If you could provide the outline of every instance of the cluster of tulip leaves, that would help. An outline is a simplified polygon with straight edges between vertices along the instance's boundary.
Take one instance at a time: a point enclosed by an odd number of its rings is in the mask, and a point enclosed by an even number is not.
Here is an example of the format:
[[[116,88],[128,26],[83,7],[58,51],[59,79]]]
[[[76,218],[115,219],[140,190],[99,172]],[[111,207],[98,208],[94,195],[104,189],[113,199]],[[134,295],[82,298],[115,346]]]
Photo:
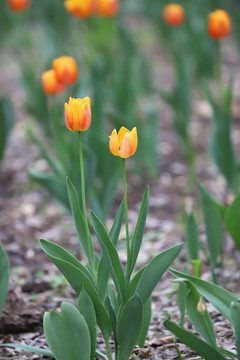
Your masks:
[[[208,251],[208,261],[210,262],[213,282],[217,283],[216,268],[219,264],[223,266],[223,248],[224,230],[226,230],[233,240],[237,250],[240,250],[240,226],[239,222],[240,210],[240,194],[237,195],[228,207],[222,205],[215,199],[203,185],[199,185],[199,190],[205,227]],[[193,265],[195,277],[200,277],[200,271],[201,261],[199,257],[199,251],[200,245],[196,221],[192,212],[187,218],[185,237],[189,258]]]
[[[180,272],[171,269],[169,270],[177,279],[173,281],[179,282],[182,288],[181,295],[178,299],[181,312],[181,320],[184,319],[185,312],[186,310],[190,321],[200,336],[200,337],[191,332],[190,332],[183,327],[183,322],[179,325],[171,321],[169,313],[167,315],[164,324],[167,329],[171,331],[174,335],[200,356],[206,360],[219,359],[217,360],[232,359],[240,359],[240,299],[235,295],[217,285],[200,279],[196,277],[191,276],[184,272]],[[203,297],[217,309],[233,326],[235,333],[237,354],[231,352],[216,345],[216,335],[214,327],[206,306],[201,297]],[[198,308],[199,301],[201,300],[204,307],[200,312]]]
[[[108,359],[112,359],[109,346],[109,337],[113,335],[115,347],[115,359],[120,360],[127,360],[136,344],[143,347],[151,319],[151,294],[158,282],[180,252],[182,244],[172,247],[157,255],[146,265],[134,273],[135,266],[142,243],[149,202],[149,191],[148,186],[143,196],[136,227],[131,239],[130,254],[125,271],[121,263],[117,249],[117,244],[124,217],[124,203],[122,202],[117,212],[109,234],[101,220],[91,211],[91,221],[103,254],[99,257],[93,250],[93,244],[90,248],[87,241],[86,229],[76,190],[68,178],[67,187],[78,239],[82,250],[89,260],[94,255],[95,273],[88,265],[84,266],[80,261],[59,245],[44,239],[39,240],[43,250],[62,273],[78,296],[77,307],[69,303],[63,303],[61,307],[62,315],[53,310],[44,314],[44,333],[52,354],[58,360],[68,359],[75,360],[83,359],[87,360],[94,359],[96,348],[97,324],[100,329],[105,340],[108,351]],[[23,345],[25,349],[39,353],[39,349]],[[50,355],[49,350],[40,349],[42,354]],[[18,347],[18,343],[11,346]]]

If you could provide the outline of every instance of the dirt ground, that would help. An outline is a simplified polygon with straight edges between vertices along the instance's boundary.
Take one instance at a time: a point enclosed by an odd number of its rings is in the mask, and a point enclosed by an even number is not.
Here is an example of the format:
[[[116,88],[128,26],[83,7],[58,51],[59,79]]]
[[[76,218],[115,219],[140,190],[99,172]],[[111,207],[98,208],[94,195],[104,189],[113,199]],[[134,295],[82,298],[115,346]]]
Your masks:
[[[15,63],[9,63],[7,72],[3,66],[0,70],[0,90],[9,94],[13,100],[17,119],[16,124],[10,138],[2,168],[0,180],[0,237],[10,260],[11,274],[9,292],[0,323],[0,342],[24,343],[32,346],[47,347],[43,334],[42,323],[43,313],[53,308],[58,309],[63,300],[74,301],[74,294],[58,271],[41,250],[37,241],[40,237],[51,240],[63,246],[81,259],[83,255],[79,250],[72,218],[41,188],[29,180],[26,171],[33,165],[39,168],[44,168],[45,164],[34,145],[27,140],[25,133],[25,123],[29,120],[24,108],[24,95],[16,81],[17,68]],[[197,206],[196,190],[187,191],[187,170],[186,163],[179,150],[179,143],[172,129],[170,109],[159,100],[159,170],[159,176],[155,179],[140,179],[134,175],[128,175],[129,211],[130,230],[135,225],[142,194],[147,183],[150,185],[150,204],[145,237],[139,260],[139,265],[146,263],[154,255],[184,240],[184,210]],[[140,359],[178,359],[173,336],[163,327],[164,311],[168,311],[174,320],[180,319],[176,299],[176,286],[170,281],[174,278],[167,272],[159,283],[153,294],[153,316],[145,349],[136,349],[135,355]],[[196,94],[191,122],[191,132],[197,154],[197,173],[200,180],[221,202],[229,203],[232,197],[227,190],[223,179],[217,172],[206,153],[209,139],[211,111],[206,101]],[[227,79],[233,70],[235,75],[234,130],[233,135],[236,147],[240,151],[240,91],[240,57],[231,44],[227,42],[224,48],[224,75]],[[224,246],[225,260],[225,269],[219,279],[221,285],[238,294],[240,273],[239,265],[240,255],[236,252],[231,240],[226,236]],[[213,320],[217,335],[218,344],[231,351],[236,351],[232,326],[208,303],[208,309]],[[0,359],[45,359],[38,355],[31,354],[19,349],[4,348],[0,350]],[[172,71],[166,59],[161,62],[161,67],[155,69],[156,75],[163,85],[172,83]],[[201,359],[177,340],[183,359]],[[187,256],[185,246],[173,267],[177,269],[182,269],[187,260]],[[203,254],[202,279],[211,280],[210,266]],[[105,353],[103,341],[99,335],[98,342],[98,349]],[[204,228],[200,223],[199,230],[203,244],[205,243]],[[121,260],[125,262],[125,251],[120,249]],[[116,202],[121,199],[122,193],[120,188]],[[162,53],[155,53],[155,60]],[[190,324],[186,321],[186,327],[190,329]]]

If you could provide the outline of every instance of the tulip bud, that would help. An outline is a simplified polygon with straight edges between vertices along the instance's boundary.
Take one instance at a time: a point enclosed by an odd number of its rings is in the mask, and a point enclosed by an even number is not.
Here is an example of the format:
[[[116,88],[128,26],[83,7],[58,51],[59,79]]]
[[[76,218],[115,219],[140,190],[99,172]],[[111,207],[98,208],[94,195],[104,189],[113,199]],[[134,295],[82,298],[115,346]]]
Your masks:
[[[52,68],[55,70],[58,81],[64,85],[69,85],[73,83],[77,79],[78,73],[77,63],[76,63],[75,59],[69,56],[61,56],[61,57],[54,59],[52,64]]]
[[[95,1],[97,0],[65,0],[65,1],[64,5],[67,11],[73,16],[77,18],[86,18],[92,15],[95,11]]]
[[[229,14],[225,11],[221,9],[217,9],[209,14],[208,19],[208,32],[209,36],[216,39],[220,39],[228,36],[231,32],[231,20]]]
[[[22,11],[26,9],[30,6],[31,0],[8,0],[8,4],[9,8],[13,11]]]
[[[203,301],[203,297],[201,296],[197,305],[197,310],[199,313],[204,314],[206,310],[206,306]]]
[[[118,13],[119,9],[119,1],[117,0],[97,0],[97,12],[99,16],[106,17],[112,17],[116,15]]]
[[[181,5],[174,3],[172,3],[165,6],[163,12],[163,20],[164,20],[166,24],[173,26],[178,26],[182,24],[184,22],[185,18],[185,13],[184,9]]]
[[[67,127],[70,131],[83,131],[87,130],[90,126],[91,122],[91,117],[90,98],[88,97],[81,99],[80,98],[76,99],[70,97],[68,103],[69,104],[65,103],[65,119]]]
[[[64,88],[63,84],[59,83],[55,71],[51,69],[46,71],[42,74],[42,84],[43,90],[46,95],[51,95],[59,93],[63,91],[64,89]]]
[[[127,158],[135,154],[138,145],[137,130],[135,126],[131,131],[122,126],[117,135],[116,129],[113,130],[111,136],[108,137],[110,138],[109,145],[110,151],[111,151],[113,155],[118,156],[122,158]]]

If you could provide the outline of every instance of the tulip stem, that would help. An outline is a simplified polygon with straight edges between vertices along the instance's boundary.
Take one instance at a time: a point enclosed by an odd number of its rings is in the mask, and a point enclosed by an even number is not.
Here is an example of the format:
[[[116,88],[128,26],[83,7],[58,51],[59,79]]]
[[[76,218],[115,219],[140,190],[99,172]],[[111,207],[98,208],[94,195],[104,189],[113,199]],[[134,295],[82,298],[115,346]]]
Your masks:
[[[222,61],[221,46],[220,42],[217,38],[216,43],[217,58],[216,63],[216,74],[220,84],[221,87],[222,83]]]
[[[127,251],[127,266],[130,266],[129,262],[130,260],[130,242],[129,235],[128,218],[128,211],[127,196],[127,192],[126,175],[126,166],[125,159],[123,159],[123,175],[124,193],[124,199],[125,217],[126,237]]]
[[[96,280],[96,275],[94,266],[93,249],[91,238],[89,233],[88,222],[86,206],[85,189],[84,171],[83,158],[82,144],[81,131],[78,132],[79,142],[79,149],[80,165],[81,185],[82,205],[83,216],[84,220],[86,237],[87,238],[88,254],[88,258],[90,266],[91,266],[92,274],[93,275],[95,280]]]

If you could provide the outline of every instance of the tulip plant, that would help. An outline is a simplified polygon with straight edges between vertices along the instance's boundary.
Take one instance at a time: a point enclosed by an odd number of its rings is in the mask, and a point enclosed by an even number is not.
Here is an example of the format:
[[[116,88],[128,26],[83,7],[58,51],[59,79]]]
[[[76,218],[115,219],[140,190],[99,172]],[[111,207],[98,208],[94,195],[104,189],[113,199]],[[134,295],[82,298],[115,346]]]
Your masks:
[[[65,105],[65,118],[68,129],[78,133],[81,178],[82,206],[80,207],[77,193],[71,181],[67,177],[67,189],[78,238],[82,251],[86,257],[87,265],[83,264],[63,248],[47,240],[41,239],[40,244],[43,250],[63,274],[76,293],[78,298],[77,307],[69,303],[63,303],[61,307],[61,315],[54,310],[45,313],[43,321],[45,336],[51,351],[42,350],[22,345],[21,347],[37,353],[53,356],[58,360],[93,360],[96,353],[100,356],[109,360],[113,359],[109,341],[111,335],[114,340],[114,351],[116,360],[128,360],[135,345],[144,346],[151,318],[151,295],[159,280],[180,252],[181,243],[157,255],[147,264],[140,269],[135,268],[143,237],[148,208],[149,196],[148,186],[143,196],[136,226],[133,234],[130,234],[128,226],[128,212],[126,170],[125,160],[136,153],[138,141],[136,126],[130,131],[123,126],[119,131],[113,130],[110,136],[109,147],[112,154],[122,159],[123,171],[124,198],[117,212],[109,233],[101,221],[94,212],[90,212],[91,223],[102,251],[100,255],[94,251],[93,238],[89,228],[85,196],[85,183],[82,144],[83,133],[88,129],[91,123],[91,114],[90,99],[86,96],[83,100],[70,98]],[[120,231],[125,218],[127,264],[125,268],[121,262],[117,249],[117,245]],[[101,331],[106,344],[107,357],[96,349],[97,325]],[[20,346],[16,344],[10,346]]]

